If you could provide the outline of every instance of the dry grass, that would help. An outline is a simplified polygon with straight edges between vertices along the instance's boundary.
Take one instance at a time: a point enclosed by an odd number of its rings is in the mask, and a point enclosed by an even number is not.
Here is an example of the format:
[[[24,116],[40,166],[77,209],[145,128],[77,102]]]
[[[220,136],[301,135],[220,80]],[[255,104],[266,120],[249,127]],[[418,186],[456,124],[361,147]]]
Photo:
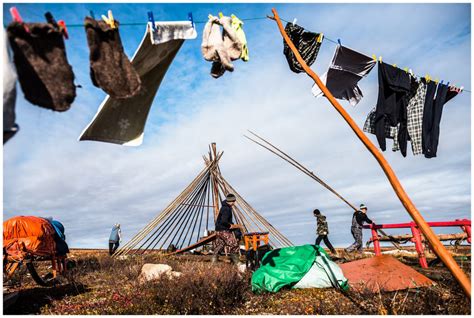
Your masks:
[[[234,267],[227,263],[221,262],[216,266],[204,261],[202,257],[184,257],[164,258],[157,255],[148,255],[144,257],[131,257],[121,260],[111,258],[104,254],[83,254],[76,258],[75,281],[53,288],[38,288],[26,279],[19,299],[15,305],[9,308],[6,314],[321,314],[325,315],[344,314],[470,314],[470,303],[444,267],[440,266],[424,272],[427,276],[434,275],[438,285],[433,287],[388,293],[375,294],[351,291],[345,294],[333,289],[284,290],[275,294],[265,293],[257,295],[250,292],[250,274],[241,276]],[[164,263],[183,273],[181,277],[172,279],[164,277],[144,284],[138,282],[139,271],[144,263]]]

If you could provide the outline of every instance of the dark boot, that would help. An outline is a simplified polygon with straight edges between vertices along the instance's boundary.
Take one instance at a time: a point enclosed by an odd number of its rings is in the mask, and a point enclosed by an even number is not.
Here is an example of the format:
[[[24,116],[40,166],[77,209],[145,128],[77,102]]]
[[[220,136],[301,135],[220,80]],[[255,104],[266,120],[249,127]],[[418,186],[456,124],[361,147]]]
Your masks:
[[[212,256],[211,262],[212,264],[216,264],[218,261],[218,256],[219,255],[215,254]]]

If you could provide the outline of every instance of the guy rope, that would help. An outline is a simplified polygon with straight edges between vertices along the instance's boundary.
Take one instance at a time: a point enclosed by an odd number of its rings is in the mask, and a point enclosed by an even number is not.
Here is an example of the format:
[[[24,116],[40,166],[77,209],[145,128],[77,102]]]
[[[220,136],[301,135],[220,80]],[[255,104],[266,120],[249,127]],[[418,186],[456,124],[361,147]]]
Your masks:
[[[285,31],[276,9],[272,8],[274,16],[270,18],[275,20],[282,36],[294,54],[297,60],[309,77],[311,77],[332,105],[346,121],[357,136],[375,158],[386,175],[396,194],[408,213],[413,219],[429,242],[433,250],[436,254],[443,262],[463,288],[464,291],[470,298],[471,294],[471,284],[470,280],[441,242],[410,199],[402,186],[395,173],[383,155],[362,131],[342,106],[338,102],[320,79],[318,75],[309,68],[288,36]]]

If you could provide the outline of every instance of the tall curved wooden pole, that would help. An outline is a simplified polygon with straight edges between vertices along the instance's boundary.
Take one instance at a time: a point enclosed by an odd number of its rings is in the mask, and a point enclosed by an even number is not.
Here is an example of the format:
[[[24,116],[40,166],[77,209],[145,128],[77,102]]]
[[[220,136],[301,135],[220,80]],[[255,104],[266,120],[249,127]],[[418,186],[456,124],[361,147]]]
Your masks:
[[[345,110],[338,102],[316,74],[308,66],[302,58],[298,51],[286,33],[276,10],[273,7],[272,11],[274,15],[273,19],[275,20],[284,39],[294,54],[297,60],[306,72],[314,81],[337,111],[338,111],[357,136],[372,154],[378,162],[386,175],[394,190],[403,205],[429,242],[434,251],[448,268],[462,287],[465,293],[470,297],[471,295],[471,281],[458,265],[452,256],[443,245],[431,228],[426,222],[406,193],[393,170],[382,154],[374,144],[370,141]]]

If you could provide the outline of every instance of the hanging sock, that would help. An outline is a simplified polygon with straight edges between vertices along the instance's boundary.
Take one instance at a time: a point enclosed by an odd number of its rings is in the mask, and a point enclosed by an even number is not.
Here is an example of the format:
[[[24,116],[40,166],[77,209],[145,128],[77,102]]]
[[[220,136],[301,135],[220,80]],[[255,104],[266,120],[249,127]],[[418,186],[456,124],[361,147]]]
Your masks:
[[[113,20],[114,28],[103,20],[98,21],[90,17],[86,17],[84,23],[87,37],[87,41],[90,49],[90,75],[94,86],[98,87],[102,89],[113,98],[128,98],[134,96],[139,92],[141,85],[140,78],[130,62],[124,51],[118,29],[119,21]]]
[[[8,140],[14,136],[19,129],[18,125],[15,122],[16,85],[17,77],[15,67],[11,61],[10,58],[9,46],[5,30],[3,30],[4,40],[5,40],[3,54],[3,131],[3,143],[5,144]]]
[[[249,61],[249,54],[246,36],[243,30],[243,25],[244,23],[237,17],[233,14],[231,16],[231,25],[235,32],[237,39],[240,43],[242,47],[242,50],[240,58],[244,61],[247,62]]]
[[[13,60],[15,64],[20,84],[27,100],[33,104],[56,111],[65,111],[69,109],[76,96],[76,88],[74,84],[74,76],[71,65],[69,65],[66,55],[64,41],[62,32],[50,23],[23,23],[13,22],[7,27],[7,31],[11,47],[14,54]],[[24,29],[25,24],[30,32],[28,32]]]
[[[327,72],[322,75],[321,79],[333,96],[338,99],[348,100],[352,106],[356,106],[363,97],[362,91],[357,84],[363,77],[367,76],[376,64],[376,61],[372,58],[341,45],[337,45],[332,61]],[[312,92],[315,97],[319,97],[324,95],[318,86],[314,84],[312,90]]]
[[[286,24],[285,31],[292,41],[297,49],[301,56],[308,66],[311,66],[315,61],[317,57],[323,38],[323,33],[315,33],[306,31],[301,27],[295,24],[291,23]],[[294,55],[294,54],[286,43],[286,41],[283,41],[284,45],[284,49],[283,52],[288,62],[290,68],[293,72],[298,73],[305,72],[301,66]]]
[[[174,32],[172,22],[166,22],[166,28],[159,22],[155,22],[156,29],[168,30],[162,35],[163,39],[169,39],[165,42],[158,40],[159,44],[153,44],[151,36],[151,29],[150,22],[140,44],[132,59],[132,65],[140,77],[142,88],[138,94],[128,99],[117,99],[107,96],[99,107],[98,111],[92,121],[84,130],[78,140],[90,140],[107,142],[130,146],[137,146],[142,144],[145,124],[150,108],[158,89],[169,67],[185,40],[196,38],[197,34],[191,31],[181,32]],[[182,22],[176,22],[176,28],[182,29]],[[192,28],[191,24],[187,21],[187,27]]]

